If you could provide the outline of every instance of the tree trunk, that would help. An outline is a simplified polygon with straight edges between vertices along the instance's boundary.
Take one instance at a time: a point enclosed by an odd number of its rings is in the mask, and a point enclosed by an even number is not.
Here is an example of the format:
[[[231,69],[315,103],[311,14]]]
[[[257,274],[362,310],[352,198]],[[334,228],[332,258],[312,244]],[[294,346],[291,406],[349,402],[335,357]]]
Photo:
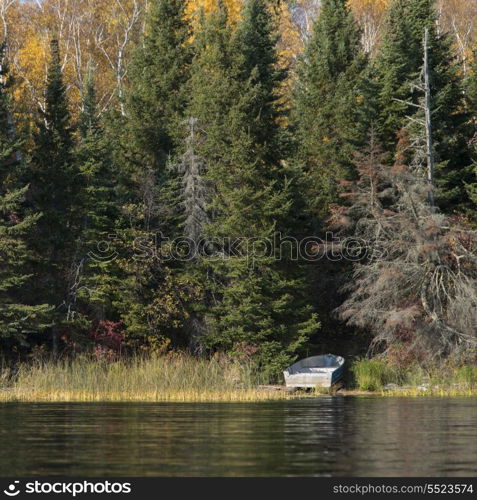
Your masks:
[[[430,79],[429,56],[429,29],[426,27],[424,38],[424,73],[425,95],[425,116],[427,159],[427,178],[429,185],[429,203],[433,206],[435,205],[434,190],[435,183],[434,176],[434,159],[432,134],[431,99]]]

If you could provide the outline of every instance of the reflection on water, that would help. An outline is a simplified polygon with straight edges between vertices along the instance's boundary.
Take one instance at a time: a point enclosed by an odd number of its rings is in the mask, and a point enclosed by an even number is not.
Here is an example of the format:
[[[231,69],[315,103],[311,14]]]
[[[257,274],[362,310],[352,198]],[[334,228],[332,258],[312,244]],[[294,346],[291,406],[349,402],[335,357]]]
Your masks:
[[[99,476],[309,476],[323,475],[346,476],[477,476],[477,440],[475,430],[477,398],[437,399],[400,399],[323,397],[323,398],[268,403],[232,404],[0,404],[0,475],[14,477],[38,475]]]

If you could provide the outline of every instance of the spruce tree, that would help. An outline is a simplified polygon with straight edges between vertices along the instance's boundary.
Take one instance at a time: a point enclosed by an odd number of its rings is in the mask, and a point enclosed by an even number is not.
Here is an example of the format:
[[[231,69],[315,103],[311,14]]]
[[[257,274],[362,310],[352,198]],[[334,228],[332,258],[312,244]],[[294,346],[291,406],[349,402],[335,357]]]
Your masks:
[[[353,152],[362,139],[362,126],[358,123],[360,104],[363,100],[361,75],[366,65],[366,59],[362,51],[360,41],[360,33],[346,0],[324,0],[318,17],[314,24],[313,31],[298,70],[298,81],[295,94],[294,124],[296,128],[297,142],[297,159],[303,166],[305,174],[309,179],[309,190],[307,194],[311,213],[322,218],[328,213],[328,206],[337,201],[338,191],[338,180],[353,178],[354,168],[352,164]]]
[[[280,125],[285,117],[283,106],[280,102],[279,88],[286,77],[286,71],[279,67],[276,54],[276,46],[278,39],[276,22],[268,2],[259,0],[250,0],[245,2],[241,21],[238,26],[234,39],[237,44],[236,50],[242,55],[239,76],[246,84],[252,87],[256,97],[250,99],[249,106],[245,111],[248,115],[249,123],[249,132],[254,148],[255,155],[265,161],[275,163],[287,155],[288,140],[284,128]]]
[[[38,123],[38,131],[35,136],[35,146],[33,154],[33,163],[31,167],[33,201],[35,205],[43,214],[38,230],[41,235],[38,242],[39,247],[45,250],[45,256],[59,253],[70,250],[69,246],[73,238],[74,222],[77,218],[74,209],[79,196],[78,187],[79,173],[74,163],[73,154],[73,134],[65,84],[63,80],[58,42],[55,38],[51,42],[51,57],[48,71],[44,110],[40,111],[40,119]]]
[[[114,167],[110,141],[108,136],[99,117],[96,94],[93,76],[91,73],[87,79],[83,107],[79,123],[79,139],[75,153],[79,168],[85,187],[82,193],[84,205],[82,227],[83,232],[91,232],[93,236],[85,238],[94,240],[112,230],[118,215],[118,210],[116,200],[118,174]]]
[[[477,132],[477,52],[474,52],[473,56],[473,60],[465,82],[465,86],[466,104],[469,111],[470,116],[473,126],[473,130],[474,136]]]
[[[93,73],[87,75],[82,111],[80,117],[78,143],[75,150],[75,157],[80,173],[80,181],[83,185],[81,203],[82,218],[81,223],[81,241],[78,253],[82,269],[80,287],[80,297],[83,302],[84,311],[93,321],[106,320],[109,314],[114,314],[111,310],[111,298],[109,294],[110,285],[117,277],[114,264],[107,259],[103,260],[104,256],[97,248],[110,243],[110,235],[115,233],[120,215],[119,186],[120,177],[114,166],[110,140],[99,117]]]
[[[375,62],[375,71],[379,87],[378,104],[379,109],[380,139],[389,155],[390,163],[396,150],[397,134],[406,124],[409,116],[413,117],[419,112],[415,105],[419,103],[422,94],[418,87],[423,61],[423,43],[425,27],[429,29],[430,37],[430,73],[432,100],[432,117],[434,148],[438,164],[436,170],[436,179],[438,187],[438,206],[445,211],[461,210],[467,208],[469,201],[465,187],[472,174],[470,169],[471,159],[468,143],[471,136],[469,125],[469,117],[466,111],[460,69],[452,49],[452,42],[449,37],[437,32],[435,0],[394,0],[390,4],[384,29],[381,50]]]
[[[179,132],[185,104],[184,86],[188,79],[191,56],[190,47],[191,34],[185,11],[185,2],[181,0],[152,0],[147,15],[144,38],[137,49],[131,65],[130,76],[130,88],[127,106],[129,137],[132,158],[150,168],[157,169],[164,169],[168,155],[172,154],[180,136]]]
[[[180,233],[181,211],[178,191],[180,183],[177,173],[171,166],[181,151],[184,111],[186,104],[185,86],[188,80],[191,57],[191,34],[185,11],[186,4],[181,0],[155,0],[149,4],[144,38],[137,47],[130,69],[130,87],[125,107],[127,116],[119,119],[115,125],[117,146],[113,160],[120,166],[119,194],[121,206],[121,216],[116,224],[117,246],[120,256],[114,264],[120,277],[112,300],[114,308],[123,325],[126,337],[131,344],[163,345],[179,337],[184,315],[181,304],[188,292],[188,285],[177,281],[158,247],[161,237],[173,238]]]
[[[177,234],[177,228],[180,218],[177,200],[178,180],[173,169],[167,167],[179,152],[183,138],[182,125],[186,103],[185,86],[188,80],[191,60],[191,32],[186,13],[186,4],[181,0],[154,0],[150,3],[146,18],[144,38],[139,43],[134,54],[129,73],[130,86],[126,102],[126,118],[119,120],[117,125],[120,129],[118,163],[122,165],[121,169],[128,178],[129,203],[141,205],[147,178],[149,195],[157,206],[156,219],[148,221],[150,228],[171,237]],[[142,224],[139,219],[133,225]]]
[[[177,171],[182,177],[181,202],[184,220],[183,225],[183,235],[195,244],[199,244],[203,234],[204,228],[209,221],[209,217],[207,211],[210,194],[207,183],[203,178],[204,169],[205,167],[203,158],[196,154],[196,135],[197,119],[192,117],[187,122],[188,135],[185,142],[186,147],[184,152],[180,157],[175,167]]]
[[[23,142],[16,138],[9,106],[8,92],[12,82],[8,76],[8,68],[4,55],[3,45],[0,49],[0,215],[0,352],[5,356],[10,355],[12,349],[20,345],[27,345],[28,335],[37,332],[45,327],[45,317],[50,309],[46,304],[33,305],[28,300],[26,291],[31,284],[32,277],[28,270],[28,264],[33,256],[27,244],[27,240],[38,221],[40,214],[25,215],[25,200],[29,186],[17,187],[20,168],[19,152]]]
[[[205,323],[199,342],[208,347],[242,355],[253,354],[269,375],[275,375],[292,360],[319,326],[305,299],[306,288],[299,269],[286,252],[280,257],[274,243],[274,235],[279,232],[288,235],[292,224],[291,208],[293,203],[290,186],[281,162],[271,163],[272,154],[268,147],[268,138],[255,131],[255,120],[260,119],[265,130],[276,130],[274,103],[276,88],[272,86],[275,56],[252,63],[250,41],[242,34],[257,31],[266,43],[259,49],[271,55],[265,47],[272,41],[271,25],[258,4],[253,0],[246,6],[242,24],[238,29],[239,44],[228,21],[226,9],[221,1],[218,10],[205,20],[195,42],[197,54],[192,67],[190,115],[198,119],[198,129],[204,135],[198,149],[205,165],[205,177],[213,189],[209,209],[211,221],[205,229],[205,238],[214,245],[210,255],[200,259],[191,272],[198,270],[200,282],[205,283],[206,305],[201,312]],[[258,97],[265,112],[263,118],[251,111]],[[252,244],[269,244],[269,253],[263,254]]]
[[[477,121],[477,53],[474,53],[474,58],[471,69],[465,83],[466,97],[466,101],[469,111],[473,137],[472,140],[472,145],[474,149],[473,175],[467,180],[467,191],[472,203],[469,207],[468,214],[473,222],[477,222],[477,166],[476,155]]]
[[[81,185],[80,173],[73,158],[73,134],[65,84],[63,79],[58,41],[53,39],[50,46],[51,54],[48,71],[44,110],[40,111],[40,119],[31,163],[26,173],[32,184],[30,200],[32,210],[41,212],[42,216],[35,228],[32,240],[32,245],[38,256],[34,270],[37,277],[33,291],[36,297],[40,297],[55,306],[54,325],[50,332],[53,351],[57,351],[59,334],[63,322],[70,319],[71,305],[74,298],[77,269],[76,254],[81,216]]]

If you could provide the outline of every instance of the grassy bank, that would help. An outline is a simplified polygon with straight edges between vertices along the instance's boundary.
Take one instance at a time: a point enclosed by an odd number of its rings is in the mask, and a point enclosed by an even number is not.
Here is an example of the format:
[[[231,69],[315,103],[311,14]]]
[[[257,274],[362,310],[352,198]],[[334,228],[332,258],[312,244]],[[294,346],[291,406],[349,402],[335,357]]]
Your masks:
[[[378,392],[388,396],[477,396],[477,366],[460,366],[442,365],[426,369],[416,364],[401,369],[390,365],[383,361],[362,359],[353,363],[351,367],[351,371],[355,388],[360,391]]]
[[[252,364],[223,361],[215,359],[205,360],[183,355],[173,355],[151,358],[141,358],[112,362],[100,361],[85,357],[73,360],[53,362],[49,361],[21,364],[14,369],[0,368],[0,402],[204,402],[246,402],[276,400],[317,395],[336,394],[335,390],[318,390],[314,393],[297,392],[293,395],[276,387],[268,387]],[[477,366],[469,366],[457,368],[444,367],[425,370],[417,365],[401,370],[377,360],[358,360],[349,365],[350,378],[346,384],[346,390],[337,392],[346,395],[372,394],[388,396],[477,396]]]
[[[260,386],[262,381],[252,365],[213,360],[200,360],[184,355],[178,355],[146,359],[140,358],[125,361],[105,362],[82,358],[71,361],[30,363],[20,365],[14,373],[4,368],[0,376],[0,402],[22,401],[41,402],[86,402],[103,401],[107,402],[122,401],[128,402],[139,401],[164,402],[205,402],[258,401],[282,399],[290,397],[285,391],[269,390]]]

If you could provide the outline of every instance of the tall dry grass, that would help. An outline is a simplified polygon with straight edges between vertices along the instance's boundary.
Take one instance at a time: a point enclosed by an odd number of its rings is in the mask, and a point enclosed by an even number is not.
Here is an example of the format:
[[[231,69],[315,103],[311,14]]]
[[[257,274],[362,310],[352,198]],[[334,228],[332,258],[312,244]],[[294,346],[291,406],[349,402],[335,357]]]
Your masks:
[[[0,401],[70,402],[105,401],[139,401],[210,402],[255,401],[282,399],[289,397],[284,391],[273,391],[259,386],[264,382],[259,373],[252,364],[210,359],[198,359],[185,355],[144,358],[139,357],[128,360],[111,362],[101,361],[83,357],[77,359],[53,362],[49,361],[21,364],[13,375],[4,368],[0,376]]]

